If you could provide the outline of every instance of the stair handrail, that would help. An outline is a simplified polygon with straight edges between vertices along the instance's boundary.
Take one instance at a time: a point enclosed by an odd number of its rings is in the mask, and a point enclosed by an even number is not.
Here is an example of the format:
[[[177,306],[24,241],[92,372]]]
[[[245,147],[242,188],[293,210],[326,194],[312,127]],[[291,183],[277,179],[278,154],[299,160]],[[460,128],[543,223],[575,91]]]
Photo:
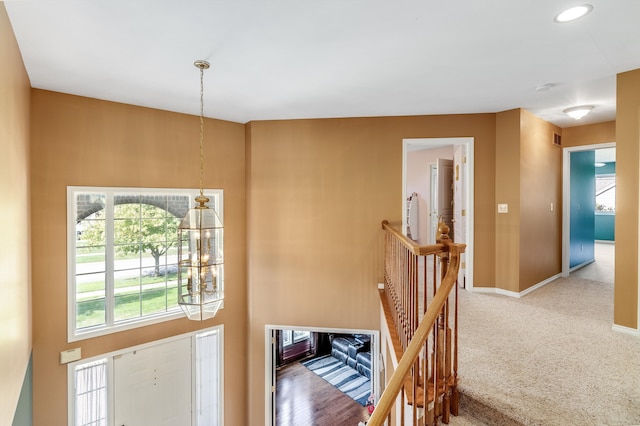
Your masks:
[[[416,254],[423,255],[449,251],[450,259],[449,267],[437,291],[399,362],[397,367],[386,386],[366,426],[381,426],[389,414],[397,396],[402,390],[405,378],[414,364],[448,298],[450,293],[457,281],[460,262],[460,254],[464,252],[466,245],[453,243],[445,233],[440,243],[426,246],[420,246],[389,225],[388,221],[384,220],[382,224],[384,229],[392,233],[410,249]]]
[[[427,245],[419,245],[413,240],[409,238],[391,225],[387,220],[382,220],[382,228],[392,234],[406,247],[414,254],[418,256],[426,256],[432,254],[441,253],[447,250],[447,244],[451,244],[450,239],[448,243],[439,243]]]

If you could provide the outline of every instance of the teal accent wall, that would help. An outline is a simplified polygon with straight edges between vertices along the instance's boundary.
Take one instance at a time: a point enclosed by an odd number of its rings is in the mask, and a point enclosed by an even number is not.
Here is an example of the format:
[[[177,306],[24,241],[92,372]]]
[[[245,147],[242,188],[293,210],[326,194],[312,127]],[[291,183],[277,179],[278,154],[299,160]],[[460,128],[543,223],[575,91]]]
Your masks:
[[[595,240],[614,241],[615,229],[615,214],[605,214],[595,213],[595,219],[594,236]]]
[[[614,162],[606,162],[604,166],[595,168],[595,173],[598,174],[615,174],[616,168],[616,163]]]
[[[570,153],[570,241],[569,266],[573,267],[594,260],[595,216],[595,151],[580,151]]]
[[[32,355],[31,355],[27,368],[21,391],[12,426],[33,426],[32,409]]]

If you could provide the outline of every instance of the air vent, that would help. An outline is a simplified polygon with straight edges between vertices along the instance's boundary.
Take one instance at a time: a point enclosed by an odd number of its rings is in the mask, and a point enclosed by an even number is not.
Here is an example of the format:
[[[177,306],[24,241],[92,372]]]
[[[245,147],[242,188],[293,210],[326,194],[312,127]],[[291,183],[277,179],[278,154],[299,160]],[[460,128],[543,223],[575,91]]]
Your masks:
[[[553,136],[553,144],[557,146],[561,146],[562,145],[561,140],[561,135],[554,133]]]

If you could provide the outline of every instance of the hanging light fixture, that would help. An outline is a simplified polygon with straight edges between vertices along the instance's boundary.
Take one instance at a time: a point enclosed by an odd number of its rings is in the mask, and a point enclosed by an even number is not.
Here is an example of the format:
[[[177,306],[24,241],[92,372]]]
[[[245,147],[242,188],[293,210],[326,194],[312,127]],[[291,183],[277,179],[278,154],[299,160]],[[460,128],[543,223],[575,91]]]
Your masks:
[[[204,195],[203,186],[204,153],[203,146],[204,135],[203,72],[210,67],[209,63],[203,60],[198,60],[193,63],[200,71],[200,191],[199,196],[195,198],[197,205],[188,211],[178,227],[178,302],[188,319],[201,321],[214,317],[224,300],[223,284],[223,225],[215,210],[207,206],[209,199]]]
[[[589,114],[594,107],[593,105],[583,105],[581,106],[577,106],[565,109],[563,112],[573,119],[578,120],[582,119],[584,117]]]

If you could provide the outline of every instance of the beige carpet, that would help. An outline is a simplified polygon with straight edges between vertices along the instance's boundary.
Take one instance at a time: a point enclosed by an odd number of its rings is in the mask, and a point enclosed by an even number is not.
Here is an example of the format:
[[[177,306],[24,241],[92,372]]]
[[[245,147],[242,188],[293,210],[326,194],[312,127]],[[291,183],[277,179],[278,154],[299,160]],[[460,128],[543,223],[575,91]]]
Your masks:
[[[613,310],[613,284],[593,281],[573,276],[556,280],[520,299],[503,296],[460,291],[460,324],[459,381],[462,394],[462,412],[477,417],[499,415],[486,423],[493,424],[558,425],[640,425],[640,338],[611,331]],[[451,424],[480,424],[462,417],[454,420]]]

